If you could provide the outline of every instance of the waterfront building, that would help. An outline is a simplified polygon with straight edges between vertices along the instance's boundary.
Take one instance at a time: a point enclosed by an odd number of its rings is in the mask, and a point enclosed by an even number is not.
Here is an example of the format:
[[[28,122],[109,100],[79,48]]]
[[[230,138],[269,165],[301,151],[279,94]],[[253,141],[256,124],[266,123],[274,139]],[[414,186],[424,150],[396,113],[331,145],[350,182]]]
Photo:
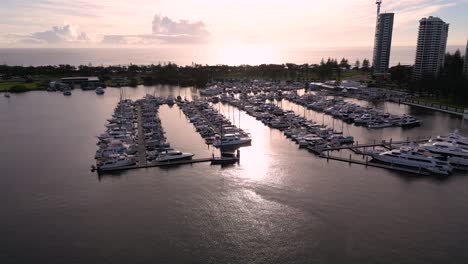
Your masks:
[[[384,76],[388,74],[391,47],[393,27],[394,17],[394,13],[378,13],[377,23],[376,28],[374,45],[373,62],[373,71],[374,75],[379,76]]]
[[[103,85],[99,78],[94,76],[90,77],[71,77],[61,78],[61,83],[67,84],[68,85],[72,87],[76,85],[80,85],[82,89],[95,89],[95,88]]]
[[[430,17],[421,19],[420,22],[418,35],[416,57],[414,69],[414,79],[420,79],[425,76],[430,76],[435,77],[438,75],[441,68],[444,64],[447,40],[448,35],[449,25],[439,18],[430,16]]]

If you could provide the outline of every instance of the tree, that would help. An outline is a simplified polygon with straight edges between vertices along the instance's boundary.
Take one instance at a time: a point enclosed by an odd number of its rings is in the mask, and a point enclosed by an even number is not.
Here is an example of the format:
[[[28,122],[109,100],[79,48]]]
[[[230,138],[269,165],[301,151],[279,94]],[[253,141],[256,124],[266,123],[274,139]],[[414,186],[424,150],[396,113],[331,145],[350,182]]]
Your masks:
[[[409,66],[402,66],[400,63],[396,66],[392,67],[388,70],[391,75],[391,80],[396,82],[401,90],[402,86],[406,83],[407,84],[411,81],[413,68]]]
[[[368,59],[364,59],[362,63],[362,66],[363,70],[367,70],[366,71],[370,69],[370,63]]]
[[[357,70],[360,68],[361,64],[359,59],[358,58],[355,62],[355,66],[354,69]]]
[[[340,62],[339,67],[349,69],[350,67],[350,66],[347,59],[343,58],[342,59]]]

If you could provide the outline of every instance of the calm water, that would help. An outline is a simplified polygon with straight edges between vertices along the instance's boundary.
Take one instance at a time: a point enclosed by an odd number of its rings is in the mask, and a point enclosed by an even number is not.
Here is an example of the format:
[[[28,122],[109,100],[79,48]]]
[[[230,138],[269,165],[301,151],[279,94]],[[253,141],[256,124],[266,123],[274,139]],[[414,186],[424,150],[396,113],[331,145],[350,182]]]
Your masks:
[[[255,119],[241,113],[241,126],[252,133],[252,147],[241,148],[241,164],[225,168],[199,164],[167,169],[154,168],[129,171],[100,177],[89,171],[96,148],[96,136],[104,130],[104,122],[111,115],[119,97],[119,89],[107,88],[105,96],[98,97],[94,92],[73,91],[72,97],[64,97],[61,93],[31,92],[0,99],[0,198],[3,202],[0,220],[0,263],[464,263],[468,262],[466,247],[468,239],[468,177],[460,173],[445,180],[415,177],[385,170],[322,160],[299,148],[278,131],[271,130]],[[382,138],[433,135],[448,132],[461,126],[461,120],[448,115],[392,104],[376,105],[390,112],[411,113],[423,119],[424,123],[420,128],[405,130],[398,128],[372,130],[344,125],[343,130],[363,142]],[[208,157],[211,152],[177,106],[160,108],[160,115],[169,140],[175,148],[196,153],[196,157]],[[170,87],[147,88],[140,87],[126,89],[129,98],[140,98],[146,93],[179,95],[189,97],[196,94],[196,90]],[[319,122],[342,124],[312,111],[305,111],[306,116]],[[238,123],[238,112],[226,106],[218,107]],[[305,114],[301,107],[282,101],[282,106]]]
[[[114,48],[88,49],[0,49],[0,63],[11,65],[57,65],[61,64],[80,65],[86,65],[90,63],[94,65],[126,65],[130,63],[137,64],[155,64],[170,61],[180,65],[189,65],[193,62],[201,64],[226,64],[230,65],[247,64],[256,65],[264,63],[284,63],[288,62],[301,64],[306,63],[320,63],[322,58],[348,58],[350,64],[354,64],[356,59],[372,59],[372,47],[335,47],[323,48],[311,47],[291,50],[276,50],[271,54],[265,54],[261,50],[247,50],[242,54],[228,54],[211,49],[203,49],[189,50],[182,48],[160,48],[118,49]],[[393,47],[390,60],[390,65],[405,64],[414,64],[416,47],[401,46]],[[458,49],[463,53],[465,46],[448,46],[446,51],[453,52]]]

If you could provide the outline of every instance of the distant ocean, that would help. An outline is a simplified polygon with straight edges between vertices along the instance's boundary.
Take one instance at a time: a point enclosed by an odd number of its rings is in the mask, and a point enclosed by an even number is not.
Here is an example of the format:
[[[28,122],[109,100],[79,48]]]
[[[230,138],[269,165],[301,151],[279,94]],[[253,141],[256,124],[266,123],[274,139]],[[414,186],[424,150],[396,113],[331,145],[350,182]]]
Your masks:
[[[197,50],[158,48],[133,48],[117,49],[113,48],[87,49],[74,49],[70,48],[54,49],[0,49],[0,64],[29,66],[50,65],[68,64],[77,66],[90,64],[95,65],[103,65],[156,64],[170,61],[179,65],[189,65],[193,63],[214,65],[215,64],[228,64],[228,65],[239,64],[283,63],[287,62],[300,64],[307,63],[319,63],[321,59],[334,58],[340,59],[344,57],[352,64],[358,59],[362,62],[364,58],[372,59],[372,47],[357,47],[345,48],[342,47],[338,48],[315,48],[291,50],[284,50],[272,53],[267,56],[260,59],[254,60],[250,56],[246,56],[245,60],[229,61],[226,57],[207,50],[203,51]],[[415,47],[403,46],[392,48],[390,65],[395,65],[399,63],[404,64],[414,64],[415,52]],[[447,51],[452,52],[458,49],[464,54],[465,47],[459,46],[448,46]]]

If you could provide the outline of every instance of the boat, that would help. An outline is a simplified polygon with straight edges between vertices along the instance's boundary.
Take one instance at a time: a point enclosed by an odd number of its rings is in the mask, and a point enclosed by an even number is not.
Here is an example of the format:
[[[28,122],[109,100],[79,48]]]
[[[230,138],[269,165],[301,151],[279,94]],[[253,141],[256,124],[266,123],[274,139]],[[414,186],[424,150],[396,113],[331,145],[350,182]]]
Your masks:
[[[421,123],[422,122],[414,117],[410,116],[406,116],[404,117],[403,117],[401,122],[400,125],[402,127],[408,127],[419,126]]]
[[[396,149],[379,153],[372,153],[370,154],[373,159],[377,161],[383,162],[388,164],[401,166],[414,168],[427,171],[434,174],[441,175],[450,175],[452,171],[452,166],[448,162],[439,160],[435,158],[426,156],[418,152],[411,149],[401,148],[403,149]]]
[[[71,96],[72,94],[70,89],[66,89],[64,90],[63,91],[63,95],[67,96]]]
[[[170,95],[168,96],[166,101],[169,106],[175,105],[174,104],[174,96]]]
[[[136,164],[136,162],[133,157],[121,156],[118,157],[109,159],[108,159],[101,163],[97,165],[97,167],[99,171],[116,170],[123,167],[131,166]]]
[[[367,127],[371,129],[373,129],[384,128],[393,126],[393,124],[387,121],[383,120],[382,121],[378,120],[380,121],[370,121],[367,123]]]
[[[451,133],[447,136],[439,136],[434,140],[444,142],[448,142],[459,145],[460,147],[464,148],[468,148],[468,138],[461,135],[460,135],[458,130],[455,130],[455,132]]]
[[[340,146],[346,144],[350,144],[354,143],[354,138],[355,137],[351,136],[335,135],[337,134],[330,136],[329,140],[331,143],[331,144]]]
[[[420,148],[428,151],[432,153],[440,155],[446,158],[446,159],[450,164],[460,166],[468,166],[468,150],[461,147],[461,146],[448,142],[436,142],[432,143],[429,143],[421,145]]]
[[[95,91],[96,94],[99,95],[103,95],[105,92],[103,88],[101,87],[97,87]]]
[[[217,148],[222,147],[230,147],[243,145],[251,143],[251,138],[249,137],[240,136],[233,134],[225,134],[220,138],[216,138],[213,144],[213,146]]]
[[[366,114],[361,115],[359,118],[355,118],[354,121],[357,125],[363,124],[361,125],[367,125],[368,122],[371,121],[372,117],[371,115],[366,113]]]
[[[311,152],[315,153],[319,153],[323,151],[322,150],[328,146],[327,142],[322,138],[320,137],[309,137],[306,139],[308,143],[307,149]]]
[[[7,98],[10,98],[10,94],[11,93],[7,92],[5,94],[4,92],[4,96]]]
[[[167,151],[159,154],[159,155],[156,159],[156,161],[161,162],[167,162],[180,160],[191,159],[195,155],[191,153],[185,153],[180,151],[174,150],[170,150],[172,151]]]

